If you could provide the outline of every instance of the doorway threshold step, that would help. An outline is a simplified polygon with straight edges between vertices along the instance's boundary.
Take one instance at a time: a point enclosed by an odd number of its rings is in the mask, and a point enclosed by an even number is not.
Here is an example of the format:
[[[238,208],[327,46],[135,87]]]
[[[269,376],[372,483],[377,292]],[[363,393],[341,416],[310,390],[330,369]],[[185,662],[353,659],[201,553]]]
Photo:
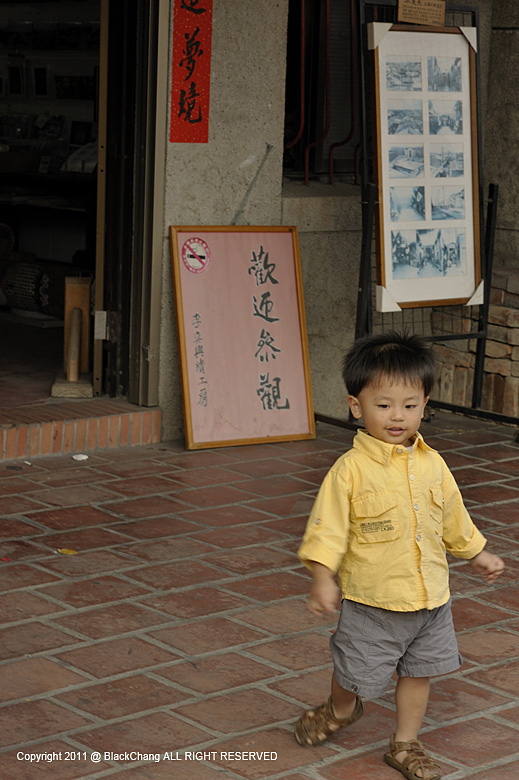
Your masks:
[[[132,446],[146,445],[160,442],[162,417],[160,409],[137,406],[126,401],[107,398],[64,400],[0,409],[0,462],[18,459],[26,459],[50,455],[76,454]]]

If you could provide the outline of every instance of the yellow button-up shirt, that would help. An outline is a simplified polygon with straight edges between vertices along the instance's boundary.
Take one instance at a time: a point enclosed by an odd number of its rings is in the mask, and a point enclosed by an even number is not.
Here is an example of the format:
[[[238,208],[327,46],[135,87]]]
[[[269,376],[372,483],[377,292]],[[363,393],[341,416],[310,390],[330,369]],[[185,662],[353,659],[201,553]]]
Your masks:
[[[471,559],[484,549],[486,541],[469,516],[456,483],[443,458],[425,443],[421,435],[417,433],[410,453],[404,445],[393,445],[381,441],[360,430],[354,439],[353,448],[339,458],[325,477],[313,507],[298,555],[304,564],[315,560],[337,574],[343,598],[394,611],[412,611],[435,608],[447,602],[450,596],[446,551],[459,558]]]

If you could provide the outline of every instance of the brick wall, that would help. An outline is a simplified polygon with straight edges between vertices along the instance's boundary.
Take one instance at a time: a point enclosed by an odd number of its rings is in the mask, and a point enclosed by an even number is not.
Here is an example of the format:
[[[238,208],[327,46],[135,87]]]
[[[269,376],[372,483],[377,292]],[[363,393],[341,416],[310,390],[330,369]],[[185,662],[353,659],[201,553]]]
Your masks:
[[[493,273],[488,325],[481,408],[519,418],[519,270],[497,266]],[[471,406],[477,339],[450,341],[436,345],[435,350],[440,364],[439,381],[433,397],[440,400],[462,406]],[[431,313],[432,334],[467,333],[477,329],[477,323],[470,319],[470,311],[456,319],[440,307]]]

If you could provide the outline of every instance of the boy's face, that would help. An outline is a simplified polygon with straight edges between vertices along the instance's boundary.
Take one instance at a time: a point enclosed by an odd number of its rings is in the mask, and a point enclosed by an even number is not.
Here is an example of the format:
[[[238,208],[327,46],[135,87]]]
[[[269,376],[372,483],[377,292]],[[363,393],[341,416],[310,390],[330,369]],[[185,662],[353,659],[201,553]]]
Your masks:
[[[365,427],[370,435],[382,441],[393,444],[402,444],[406,446],[411,446],[413,438],[419,427],[428,398],[424,394],[423,386],[418,383],[411,384],[401,379],[390,379],[383,374],[374,384],[366,385],[356,397],[350,395],[347,400],[353,416],[357,419],[362,417]]]

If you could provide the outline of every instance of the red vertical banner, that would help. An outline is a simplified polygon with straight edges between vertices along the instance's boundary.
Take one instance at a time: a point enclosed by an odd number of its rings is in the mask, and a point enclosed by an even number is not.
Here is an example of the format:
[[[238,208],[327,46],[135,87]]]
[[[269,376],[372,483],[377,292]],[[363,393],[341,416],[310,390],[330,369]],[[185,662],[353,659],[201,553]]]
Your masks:
[[[174,0],[171,108],[170,141],[184,143],[208,143],[209,118],[213,0]]]

